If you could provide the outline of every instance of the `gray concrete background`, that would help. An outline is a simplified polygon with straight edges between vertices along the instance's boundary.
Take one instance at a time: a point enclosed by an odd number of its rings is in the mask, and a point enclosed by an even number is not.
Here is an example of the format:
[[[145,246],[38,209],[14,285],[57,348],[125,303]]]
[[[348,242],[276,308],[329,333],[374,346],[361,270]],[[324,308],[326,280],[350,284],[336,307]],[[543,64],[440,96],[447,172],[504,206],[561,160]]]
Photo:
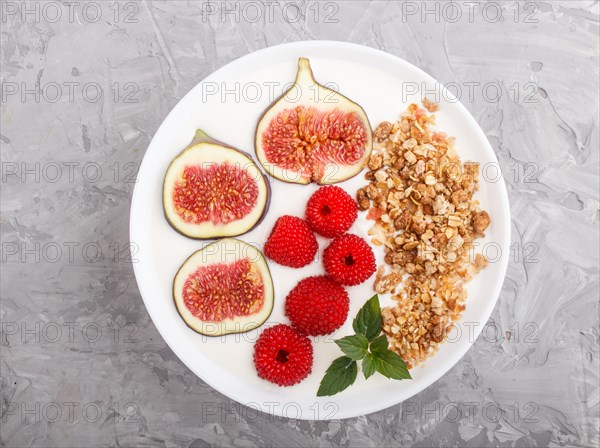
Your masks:
[[[3,446],[86,447],[107,446],[190,447],[319,446],[372,447],[599,446],[599,255],[598,148],[599,6],[597,1],[541,2],[465,2],[445,3],[384,1],[255,3],[175,1],[165,2],[27,2],[2,0],[1,45],[2,116],[1,121],[2,176],[1,225],[2,249],[1,442]],[[507,279],[491,321],[466,356],[442,379],[404,404],[367,416],[340,421],[310,422],[273,417],[244,408],[206,386],[173,355],[151,322],[138,291],[128,256],[128,215],[135,172],[157,127],[180,98],[206,75],[242,55],[285,41],[332,39],[366,44],[406,59],[452,87],[483,128],[499,158],[511,200],[513,244]]]

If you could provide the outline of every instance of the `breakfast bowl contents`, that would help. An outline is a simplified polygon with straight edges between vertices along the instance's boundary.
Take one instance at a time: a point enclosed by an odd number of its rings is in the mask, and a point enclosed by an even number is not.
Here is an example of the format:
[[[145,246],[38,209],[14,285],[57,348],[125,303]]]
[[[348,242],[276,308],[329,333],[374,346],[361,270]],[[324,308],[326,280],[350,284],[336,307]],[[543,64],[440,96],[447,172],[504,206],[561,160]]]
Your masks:
[[[189,257],[177,272],[173,282],[173,296],[177,310],[187,325],[196,332],[209,336],[219,336],[227,334],[247,332],[260,326],[268,319],[273,308],[274,291],[270,270],[261,252],[253,246],[234,238],[224,238],[206,246]]]
[[[270,175],[282,181],[303,184],[314,182],[321,184],[331,184],[341,182],[358,174],[364,167],[372,149],[372,130],[365,111],[360,106],[343,95],[320,84],[315,80],[308,59],[300,58],[298,62],[298,71],[294,84],[282,97],[272,104],[259,120],[256,130],[255,143],[257,158]]]
[[[166,218],[174,229],[186,236],[197,239],[207,239],[245,234],[259,223],[267,211],[270,198],[270,189],[262,172],[247,154],[216,141],[199,129],[191,144],[178,155],[168,167],[163,183],[163,205]]]
[[[503,182],[479,182],[479,193],[464,179],[448,181],[454,174],[453,169],[432,166],[444,156],[456,163],[449,138],[438,130],[456,136],[456,148],[463,161],[476,161],[483,167],[498,162],[484,134],[462,105],[442,99],[436,131],[428,102],[403,114],[403,82],[431,82],[420,70],[388,54],[355,45],[305,42],[267,49],[235,61],[216,71],[177,105],[158,130],[139,169],[131,210],[131,241],[139,248],[133,265],[140,291],[156,327],[176,355],[201,379],[227,397],[264,412],[300,419],[325,420],[365,415],[406,400],[439,379],[470,347],[472,338],[448,336],[446,323],[487,322],[500,290],[510,244],[510,216]],[[477,266],[485,264],[483,256],[470,255],[468,265],[451,268],[452,245],[469,240],[469,231],[485,233],[485,239],[473,241],[474,253],[490,254],[485,245],[498,243],[503,253],[476,276]],[[196,141],[181,154],[180,136],[193,134],[198,127],[241,148],[255,147],[256,153],[248,156],[199,132]],[[319,81],[337,82],[331,91],[320,90],[309,71],[308,62],[300,60],[299,83],[292,86],[290,76],[302,55],[307,55]],[[233,85],[270,87],[255,102],[248,91],[232,100]],[[288,177],[281,180],[268,171],[261,142],[276,142],[270,149],[271,162]],[[431,187],[455,208],[426,200]],[[289,101],[276,100],[276,110],[269,111],[277,85]],[[332,93],[337,89],[360,104],[360,109]],[[387,117],[395,118],[372,132],[367,120],[375,125]],[[365,145],[358,153],[352,149],[359,140]],[[213,86],[224,86],[216,94],[207,94]],[[244,240],[237,247],[230,234]],[[354,131],[363,128],[365,139]],[[429,245],[439,252],[429,255]]]
[[[373,245],[384,247],[386,266],[381,266],[377,272],[374,288],[377,293],[392,293],[396,304],[383,310],[383,328],[391,342],[391,348],[412,367],[421,362],[435,352],[465,308],[466,291],[463,285],[488,264],[483,255],[474,253],[474,241],[484,235],[484,231],[490,224],[490,215],[481,209],[473,196],[478,189],[478,163],[462,162],[455,151],[453,138],[432,129],[435,117],[412,103],[397,123],[382,122],[375,130],[375,149],[369,160],[366,177],[371,183],[357,191],[357,201],[361,210],[368,211],[367,218],[376,221],[369,232]],[[437,111],[437,105],[425,100],[424,104],[431,113]]]

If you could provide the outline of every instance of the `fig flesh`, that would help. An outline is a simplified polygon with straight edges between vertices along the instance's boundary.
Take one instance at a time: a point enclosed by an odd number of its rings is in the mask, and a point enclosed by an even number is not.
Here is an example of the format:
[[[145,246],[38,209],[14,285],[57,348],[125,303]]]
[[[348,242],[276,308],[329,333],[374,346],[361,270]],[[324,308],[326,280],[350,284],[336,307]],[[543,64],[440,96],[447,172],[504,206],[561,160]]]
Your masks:
[[[372,149],[372,130],[366,114],[362,107],[341,94],[319,84],[314,78],[308,58],[300,58],[298,64],[298,72],[293,86],[264,113],[257,126],[255,141],[257,158],[267,172],[272,176],[283,181],[302,184],[313,182],[320,184],[331,184],[341,182],[358,174],[366,164]]]
[[[177,156],[168,167],[163,184],[163,204],[166,218],[174,229],[186,236],[197,239],[207,239],[240,235],[246,233],[259,223],[267,210],[270,198],[270,189],[263,173],[247,154],[212,139],[199,129],[192,143]]]
[[[209,336],[216,336],[249,331],[263,324],[270,316],[273,306],[274,290],[269,268],[261,252],[255,247],[234,238],[224,238],[208,245],[190,256],[183,264],[175,276],[173,284],[173,295],[177,310],[187,325],[196,332]]]

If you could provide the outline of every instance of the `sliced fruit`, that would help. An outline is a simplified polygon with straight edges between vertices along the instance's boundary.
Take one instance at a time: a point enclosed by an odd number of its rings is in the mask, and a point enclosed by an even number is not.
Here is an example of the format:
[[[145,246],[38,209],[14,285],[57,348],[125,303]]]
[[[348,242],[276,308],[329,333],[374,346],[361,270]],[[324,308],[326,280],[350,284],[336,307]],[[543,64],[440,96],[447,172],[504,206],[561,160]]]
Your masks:
[[[293,86],[264,113],[257,126],[255,141],[257,158],[269,174],[280,180],[293,183],[307,184],[313,181],[320,184],[334,184],[348,179],[359,173],[365,165],[372,149],[372,130],[365,111],[360,106],[341,94],[318,84],[314,78],[308,59],[300,58],[298,64],[298,72]]]
[[[210,336],[215,336],[249,331],[263,324],[271,314],[274,294],[272,280],[269,268],[261,252],[255,247],[234,238],[225,238],[208,245],[190,256],[183,264],[174,278],[173,292],[176,308],[186,324],[196,332]]]
[[[208,239],[220,237],[241,235],[249,231],[261,221],[268,207],[270,196],[269,186],[262,172],[247,154],[223,144],[209,137],[203,131],[198,130],[192,143],[173,160],[166,172],[163,188],[163,204],[166,218],[174,229],[186,236],[197,239]]]

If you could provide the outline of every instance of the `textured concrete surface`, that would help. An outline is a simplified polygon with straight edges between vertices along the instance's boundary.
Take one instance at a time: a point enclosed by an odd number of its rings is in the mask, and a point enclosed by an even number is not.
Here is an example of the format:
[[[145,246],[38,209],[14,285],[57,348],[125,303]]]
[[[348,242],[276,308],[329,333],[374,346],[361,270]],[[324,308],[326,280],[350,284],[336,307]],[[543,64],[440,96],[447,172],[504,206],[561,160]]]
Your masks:
[[[2,0],[1,45],[2,116],[1,121],[2,176],[1,226],[2,248],[1,305],[1,445],[6,446],[82,447],[111,446],[193,447],[226,446],[405,446],[428,447],[455,446],[599,446],[599,253],[598,150],[599,4],[595,1],[543,2],[461,2],[447,3],[383,1],[258,3],[174,1],[164,2],[27,2]],[[128,214],[135,173],[154,132],[177,101],[202,78],[237,57],[281,42],[331,38],[372,46],[404,58],[453,88],[484,129],[498,156],[511,201],[514,243],[506,282],[490,324],[465,357],[437,383],[405,403],[369,416],[325,423],[275,418],[243,407],[217,393],[192,374],[167,347],[150,320],[137,288],[128,254]]]

